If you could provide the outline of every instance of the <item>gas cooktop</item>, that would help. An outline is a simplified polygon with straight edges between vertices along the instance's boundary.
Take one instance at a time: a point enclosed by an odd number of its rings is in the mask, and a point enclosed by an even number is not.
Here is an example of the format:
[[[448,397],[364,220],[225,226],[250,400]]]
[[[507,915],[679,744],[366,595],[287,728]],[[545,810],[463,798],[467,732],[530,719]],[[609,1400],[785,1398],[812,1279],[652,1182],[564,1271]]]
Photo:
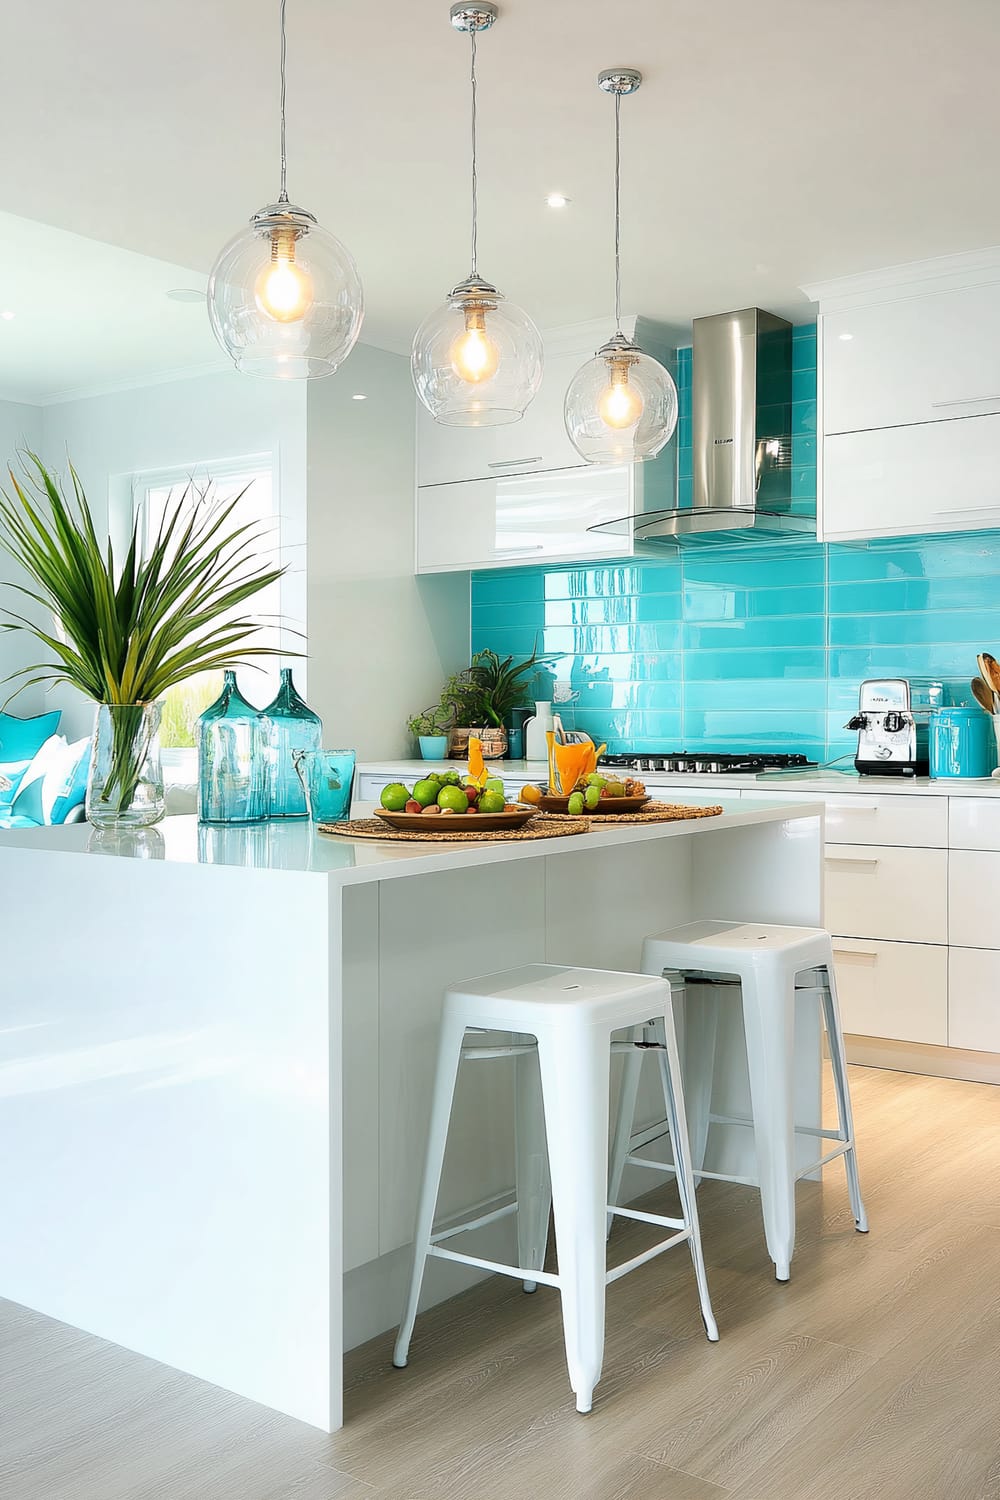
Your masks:
[[[753,773],[769,769],[793,769],[814,767],[817,763],[800,754],[750,753],[724,753],[711,751],[692,753],[683,752],[610,754],[602,757],[602,764],[647,772],[728,774]]]

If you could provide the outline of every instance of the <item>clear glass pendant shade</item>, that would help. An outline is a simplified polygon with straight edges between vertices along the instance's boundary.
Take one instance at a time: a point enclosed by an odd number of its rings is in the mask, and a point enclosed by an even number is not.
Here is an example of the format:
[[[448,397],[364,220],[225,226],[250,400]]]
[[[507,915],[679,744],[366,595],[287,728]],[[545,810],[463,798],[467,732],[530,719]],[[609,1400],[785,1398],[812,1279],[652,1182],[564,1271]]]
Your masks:
[[[625,464],[652,458],[666,445],[676,429],[678,406],[676,386],[667,369],[619,333],[576,373],[567,391],[564,408],[566,430],[574,446],[587,462],[598,464]]]
[[[263,208],[222,250],[212,270],[208,287],[208,309],[213,331],[242,373],[280,379],[311,378],[333,374],[349,355],[358,338],[364,315],[363,289],[355,262],[346,247],[303,209],[281,201]]]
[[[540,387],[543,367],[542,337],[530,317],[518,306],[506,300],[496,288],[477,277],[471,277],[450,292],[444,304],[427,317],[415,335],[410,360],[417,395],[436,421],[445,425],[478,426],[498,425],[519,420]]]

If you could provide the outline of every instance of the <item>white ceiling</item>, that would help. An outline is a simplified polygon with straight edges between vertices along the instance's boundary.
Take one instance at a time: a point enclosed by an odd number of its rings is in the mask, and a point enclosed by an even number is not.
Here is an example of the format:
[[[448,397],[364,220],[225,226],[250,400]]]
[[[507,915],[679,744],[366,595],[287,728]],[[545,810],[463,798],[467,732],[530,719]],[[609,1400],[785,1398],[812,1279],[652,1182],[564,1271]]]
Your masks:
[[[640,66],[646,83],[624,106],[625,306],[672,322],[751,303],[802,317],[808,310],[798,287],[817,279],[1000,242],[995,163],[1000,134],[1000,6],[988,0],[618,0],[501,0],[501,20],[480,44],[481,268],[546,327],[605,315],[610,303],[610,182],[613,104],[594,85],[600,67]],[[205,273],[219,247],[276,189],[276,0],[173,0],[170,5],[49,0],[6,9],[0,200],[18,214]],[[289,0],[289,191],[351,246],[365,281],[368,309],[364,340],[403,350],[424,313],[468,270],[468,42],[448,26],[448,0],[380,6],[358,0]],[[128,344],[127,296],[99,320],[108,347]],[[543,200],[555,188],[571,196],[569,208],[554,212]],[[5,242],[1,270],[10,276],[20,252]],[[102,359],[102,338],[88,338],[88,359]],[[171,319],[203,313],[166,303]],[[0,324],[1,344],[19,324]]]
[[[170,289],[204,290],[206,277],[189,270],[13,215],[0,213],[0,399],[42,404],[93,391],[146,382],[189,368],[224,368],[227,362],[211,334],[204,303],[179,303],[165,296]]]

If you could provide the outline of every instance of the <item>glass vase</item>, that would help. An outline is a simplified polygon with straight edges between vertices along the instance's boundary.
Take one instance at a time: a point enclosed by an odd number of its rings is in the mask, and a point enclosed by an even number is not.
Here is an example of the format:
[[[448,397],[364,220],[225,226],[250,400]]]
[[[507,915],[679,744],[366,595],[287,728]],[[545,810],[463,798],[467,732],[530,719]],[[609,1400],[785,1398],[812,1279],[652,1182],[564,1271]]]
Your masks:
[[[269,816],[277,818],[304,818],[308,815],[305,793],[294,763],[294,752],[318,750],[322,747],[322,721],[305,703],[294,687],[291,669],[282,669],[279,690],[272,703],[262,710],[267,740],[270,775]]]
[[[96,709],[92,754],[86,794],[86,817],[96,827],[144,827],[157,823],[164,817],[166,809],[159,736],[162,707],[160,703],[146,704],[99,704]]]
[[[265,727],[259,711],[243,698],[237,687],[235,671],[225,671],[222,691],[219,697],[200,717],[198,723],[199,793],[199,818],[203,823],[224,824],[243,824],[263,821],[268,815],[268,763]]]

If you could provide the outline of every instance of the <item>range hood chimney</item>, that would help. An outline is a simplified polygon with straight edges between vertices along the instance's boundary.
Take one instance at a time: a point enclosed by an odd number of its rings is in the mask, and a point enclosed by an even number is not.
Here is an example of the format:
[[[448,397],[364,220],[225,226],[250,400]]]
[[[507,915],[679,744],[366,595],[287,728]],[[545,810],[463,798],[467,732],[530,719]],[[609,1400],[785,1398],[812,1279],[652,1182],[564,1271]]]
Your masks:
[[[815,519],[791,514],[792,324],[756,307],[702,318],[693,321],[692,383],[693,505],[633,516],[635,537],[643,541],[680,541],[709,534],[730,533],[734,539],[772,534],[815,532]]]

